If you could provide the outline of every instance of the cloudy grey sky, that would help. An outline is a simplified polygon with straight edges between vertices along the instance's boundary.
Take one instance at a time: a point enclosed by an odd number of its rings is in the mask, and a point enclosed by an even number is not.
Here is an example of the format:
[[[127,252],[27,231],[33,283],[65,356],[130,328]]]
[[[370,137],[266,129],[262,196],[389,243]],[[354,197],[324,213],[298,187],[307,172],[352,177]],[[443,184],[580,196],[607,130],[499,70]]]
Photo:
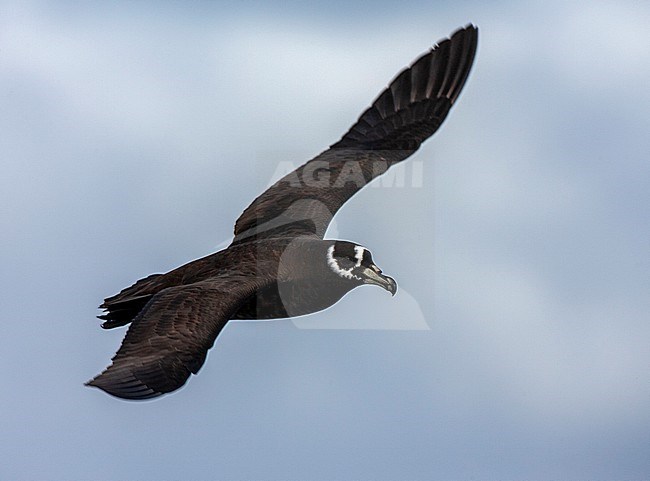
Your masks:
[[[0,480],[414,480],[485,479],[638,480],[650,478],[650,174],[649,5],[637,1],[407,2],[170,2],[162,3],[0,2],[0,229],[1,247]],[[199,375],[176,393],[147,403],[122,402],[81,384],[106,366],[125,331],[102,331],[95,317],[100,300],[148,273],[161,272],[211,252],[229,240],[236,216],[272,179],[282,162],[302,163],[338,139],[394,75],[437,40],[470,21],[481,28],[477,61],[463,94],[443,127],[403,169],[405,184],[365,189],[339,213],[329,235],[368,245],[379,265],[400,283],[400,293],[393,299],[380,289],[360,288],[330,310],[295,321],[229,324]]]

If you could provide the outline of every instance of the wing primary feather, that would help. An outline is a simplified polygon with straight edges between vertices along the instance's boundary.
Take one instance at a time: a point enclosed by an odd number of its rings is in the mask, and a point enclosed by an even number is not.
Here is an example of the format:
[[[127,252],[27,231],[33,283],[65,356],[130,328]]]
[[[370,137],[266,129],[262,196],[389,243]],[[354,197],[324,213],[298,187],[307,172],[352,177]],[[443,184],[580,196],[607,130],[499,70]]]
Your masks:
[[[461,64],[457,70],[457,74],[452,86],[452,91],[450,99],[453,105],[459,95],[468,77],[476,52],[477,46],[478,30],[475,26],[475,28],[467,30],[467,37],[464,43],[464,50],[461,59]]]
[[[437,45],[432,52],[432,56],[429,75],[427,83],[426,96],[429,99],[435,99],[444,80],[444,74],[448,62],[449,50],[449,41],[447,40]]]
[[[411,69],[404,69],[389,86],[394,100],[394,111],[390,114],[392,115],[400,110],[408,107],[411,102]],[[360,119],[361,122],[364,119]]]
[[[414,62],[410,68],[411,72],[411,86],[410,103],[418,103],[426,98],[426,88],[429,76],[428,75],[431,63],[432,51],[429,51]]]

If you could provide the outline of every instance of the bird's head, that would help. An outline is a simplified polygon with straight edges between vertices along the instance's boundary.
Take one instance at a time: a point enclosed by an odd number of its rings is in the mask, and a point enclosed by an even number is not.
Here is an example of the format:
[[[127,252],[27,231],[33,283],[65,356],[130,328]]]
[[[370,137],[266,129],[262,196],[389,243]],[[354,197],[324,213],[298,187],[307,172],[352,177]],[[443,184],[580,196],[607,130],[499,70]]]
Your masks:
[[[388,291],[394,296],[397,291],[397,285],[394,279],[383,274],[381,269],[373,262],[372,255],[369,250],[362,246],[346,241],[336,241],[327,248],[327,264],[330,270],[337,275],[342,278],[357,284],[357,285],[368,284],[376,285]]]

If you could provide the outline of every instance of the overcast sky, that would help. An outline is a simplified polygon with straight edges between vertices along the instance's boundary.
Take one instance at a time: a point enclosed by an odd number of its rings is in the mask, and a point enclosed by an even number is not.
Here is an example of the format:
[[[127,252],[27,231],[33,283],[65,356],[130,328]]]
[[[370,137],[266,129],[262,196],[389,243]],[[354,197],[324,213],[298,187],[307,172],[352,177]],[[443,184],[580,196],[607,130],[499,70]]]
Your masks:
[[[638,1],[406,2],[142,2],[136,3],[0,2],[0,326],[0,479],[7,480],[530,480],[638,480],[650,478],[650,92],[649,5]],[[227,245],[237,216],[288,164],[298,165],[337,141],[394,75],[434,43],[470,21],[480,26],[477,60],[465,89],[442,128],[400,171],[405,182],[365,189],[341,210],[328,236],[360,242],[371,250],[376,263],[401,286],[395,299],[378,288],[359,288],[328,311],[296,320],[230,323],[221,334],[202,371],[177,392],[147,403],[124,402],[82,384],[106,367],[125,330],[102,331],[96,318],[101,300],[149,273],[163,272]]]

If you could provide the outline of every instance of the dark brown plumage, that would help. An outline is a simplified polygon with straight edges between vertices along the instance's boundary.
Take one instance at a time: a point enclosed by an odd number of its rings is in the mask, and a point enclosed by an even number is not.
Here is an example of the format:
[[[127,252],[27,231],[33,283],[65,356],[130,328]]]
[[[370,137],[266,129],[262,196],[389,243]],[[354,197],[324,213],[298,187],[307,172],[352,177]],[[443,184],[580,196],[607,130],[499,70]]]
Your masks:
[[[129,399],[147,399],[180,388],[192,373],[197,373],[221,330],[230,319],[273,319],[316,312],[330,306],[351,290],[363,284],[375,284],[395,294],[397,284],[375,265],[368,250],[351,242],[324,240],[323,236],[332,218],[343,204],[367,183],[410,155],[439,128],[463,88],[475,56],[478,30],[469,24],[440,43],[398,75],[342,138],[327,150],[280,180],[254,200],[235,223],[235,239],[228,248],[180,267],[168,273],[150,275],[104,301],[103,328],[111,328],[131,324],[120,348],[107,369],[88,383],[118,397]]]
[[[464,85],[472,65],[477,45],[477,29],[471,25],[455,32],[450,39],[444,40],[398,75],[342,138],[327,150],[283,178],[257,198],[241,215],[235,225],[235,243],[254,237],[284,236],[288,230],[294,235],[313,234],[322,237],[333,216],[344,203],[371,180],[385,172],[390,166],[407,158],[441,125]],[[334,186],[340,177],[353,179],[335,189],[324,189],[314,178],[315,173],[328,177]],[[277,232],[273,221],[282,215],[281,227]],[[363,182],[355,181],[360,171]]]

